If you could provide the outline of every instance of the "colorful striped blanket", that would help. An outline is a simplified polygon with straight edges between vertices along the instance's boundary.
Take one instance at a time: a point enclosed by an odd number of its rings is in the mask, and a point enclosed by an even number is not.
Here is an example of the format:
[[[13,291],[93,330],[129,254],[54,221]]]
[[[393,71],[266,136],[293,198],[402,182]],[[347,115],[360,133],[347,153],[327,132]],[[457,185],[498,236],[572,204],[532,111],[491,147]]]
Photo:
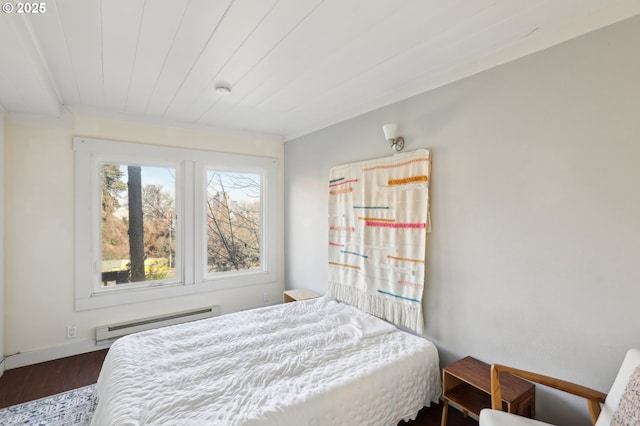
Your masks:
[[[374,315],[421,333],[424,325],[422,309],[422,298],[425,278],[426,234],[430,229],[429,200],[429,185],[431,177],[431,151],[419,150],[413,152],[335,167],[331,170],[329,184],[329,278],[327,295],[346,302]]]

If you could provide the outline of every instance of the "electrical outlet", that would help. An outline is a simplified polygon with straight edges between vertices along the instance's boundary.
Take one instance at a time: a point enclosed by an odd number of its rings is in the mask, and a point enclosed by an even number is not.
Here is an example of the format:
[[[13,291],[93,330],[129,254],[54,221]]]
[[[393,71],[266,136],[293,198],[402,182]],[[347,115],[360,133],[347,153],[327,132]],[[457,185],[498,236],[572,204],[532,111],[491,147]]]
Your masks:
[[[263,302],[269,302],[270,298],[270,296],[269,292],[264,292],[263,295]]]
[[[76,325],[69,325],[71,326],[67,326],[66,333],[66,338],[68,339],[72,339],[76,337],[76,333],[77,329]]]

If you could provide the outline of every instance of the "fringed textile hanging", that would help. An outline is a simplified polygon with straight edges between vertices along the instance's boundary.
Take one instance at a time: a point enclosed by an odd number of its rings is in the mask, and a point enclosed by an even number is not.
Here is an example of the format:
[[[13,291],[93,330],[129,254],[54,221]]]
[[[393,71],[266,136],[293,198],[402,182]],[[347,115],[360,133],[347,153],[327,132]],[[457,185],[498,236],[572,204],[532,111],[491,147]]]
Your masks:
[[[429,198],[429,186],[431,178],[431,152],[426,149],[378,159],[334,167],[330,172],[329,189],[329,278],[327,295],[350,304],[379,317],[421,333],[424,325],[422,306],[425,272],[426,234],[430,229]]]

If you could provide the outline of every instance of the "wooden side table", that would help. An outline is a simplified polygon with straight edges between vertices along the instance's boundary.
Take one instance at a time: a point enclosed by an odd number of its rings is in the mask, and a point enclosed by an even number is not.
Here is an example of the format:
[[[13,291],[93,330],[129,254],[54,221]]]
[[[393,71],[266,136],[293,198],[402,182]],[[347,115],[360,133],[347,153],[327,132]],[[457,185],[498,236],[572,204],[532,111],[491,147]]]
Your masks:
[[[293,289],[284,291],[283,298],[284,303],[286,303],[303,300],[312,299],[320,296],[316,293],[307,289]]]
[[[441,426],[445,426],[447,422],[448,406],[450,402],[461,409],[466,417],[470,413],[477,419],[482,408],[491,408],[490,365],[471,357],[466,357],[443,368],[443,405]],[[503,409],[509,412],[532,418],[535,412],[535,385],[532,383],[507,373],[502,373],[500,377],[503,392],[502,393]]]

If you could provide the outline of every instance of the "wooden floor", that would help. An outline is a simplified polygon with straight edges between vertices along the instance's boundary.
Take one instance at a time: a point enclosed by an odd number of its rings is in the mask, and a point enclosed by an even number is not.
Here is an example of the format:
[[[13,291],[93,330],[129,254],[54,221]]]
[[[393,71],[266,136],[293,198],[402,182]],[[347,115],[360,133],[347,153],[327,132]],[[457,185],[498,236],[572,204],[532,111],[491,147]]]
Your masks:
[[[60,359],[5,371],[0,380],[0,408],[36,399],[95,383],[107,352],[107,349]]]
[[[0,379],[0,409],[9,406],[51,395],[95,383],[107,351],[107,349],[89,353],[5,371],[4,375]],[[436,404],[428,408],[424,408],[419,414],[416,420],[405,423],[401,421],[400,425],[423,426],[440,426],[442,405]],[[449,411],[448,426],[477,426],[478,422],[470,418],[464,418],[460,412],[450,407]]]

